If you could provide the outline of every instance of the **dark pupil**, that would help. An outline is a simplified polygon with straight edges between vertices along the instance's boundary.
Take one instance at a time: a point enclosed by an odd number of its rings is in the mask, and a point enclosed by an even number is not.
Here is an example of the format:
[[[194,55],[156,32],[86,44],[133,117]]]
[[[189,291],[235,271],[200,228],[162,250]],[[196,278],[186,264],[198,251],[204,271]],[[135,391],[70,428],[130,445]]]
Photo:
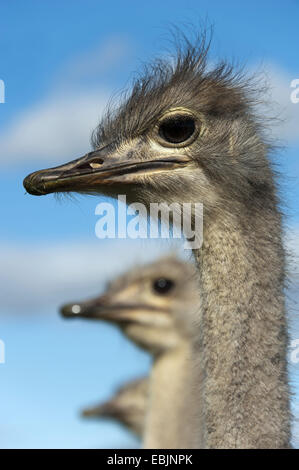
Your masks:
[[[184,116],[186,117],[180,116],[176,117],[172,117],[167,119],[160,125],[159,130],[159,134],[162,138],[168,142],[173,143],[181,143],[185,141],[191,137],[194,132],[195,128],[195,124],[194,120],[190,117]]]
[[[170,280],[164,278],[160,278],[154,282],[154,289],[157,293],[162,294],[166,293],[170,291],[174,285],[174,283]]]

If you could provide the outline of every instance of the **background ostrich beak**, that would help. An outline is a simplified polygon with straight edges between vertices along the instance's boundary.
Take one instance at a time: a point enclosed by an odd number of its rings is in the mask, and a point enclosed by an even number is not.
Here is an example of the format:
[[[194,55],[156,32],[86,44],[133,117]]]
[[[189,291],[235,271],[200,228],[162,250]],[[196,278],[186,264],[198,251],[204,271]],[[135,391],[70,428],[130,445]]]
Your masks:
[[[112,402],[114,401],[108,401],[97,406],[83,409],[81,413],[81,416],[86,417],[93,417],[91,418],[100,417],[116,417],[116,418],[120,415],[120,411],[118,407]]]
[[[103,319],[110,316],[109,310],[112,308],[106,305],[99,300],[97,302],[93,301],[80,302],[76,302],[63,305],[60,309],[60,312],[63,317],[72,318],[80,318]]]
[[[41,170],[30,174],[25,178],[23,183],[27,192],[33,195],[44,195],[55,192],[77,191],[78,192],[101,192],[101,187],[113,184],[130,184],[138,182],[138,177],[145,174],[174,169],[188,164],[189,160],[185,155],[178,155],[160,158],[159,157],[149,160],[138,160],[133,158],[131,153],[119,155],[118,152],[112,149],[112,144],[87,154],[82,157],[63,165],[52,168]]]
[[[138,306],[134,306],[125,304],[114,304],[107,301],[105,297],[94,300],[90,300],[85,302],[76,302],[63,305],[60,309],[60,314],[66,318],[79,318],[101,320],[118,324],[121,323],[131,321],[136,321],[136,313],[138,319]]]

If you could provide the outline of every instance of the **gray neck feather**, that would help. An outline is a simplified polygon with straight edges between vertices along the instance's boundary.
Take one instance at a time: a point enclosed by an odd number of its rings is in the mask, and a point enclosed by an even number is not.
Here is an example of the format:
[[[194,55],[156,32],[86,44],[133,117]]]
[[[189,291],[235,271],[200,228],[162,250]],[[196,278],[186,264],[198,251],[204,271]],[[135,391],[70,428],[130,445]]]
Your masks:
[[[280,215],[274,210],[265,213],[257,211],[249,217],[244,208],[244,218],[239,216],[220,225],[217,221],[204,225],[204,242],[202,248],[194,252],[198,265],[201,303],[200,310],[200,336],[197,342],[198,363],[203,379],[200,390],[199,404],[202,414],[203,448],[286,448],[290,446],[290,422],[289,393],[286,356],[288,340],[284,299],[284,256],[281,239],[281,226]]]

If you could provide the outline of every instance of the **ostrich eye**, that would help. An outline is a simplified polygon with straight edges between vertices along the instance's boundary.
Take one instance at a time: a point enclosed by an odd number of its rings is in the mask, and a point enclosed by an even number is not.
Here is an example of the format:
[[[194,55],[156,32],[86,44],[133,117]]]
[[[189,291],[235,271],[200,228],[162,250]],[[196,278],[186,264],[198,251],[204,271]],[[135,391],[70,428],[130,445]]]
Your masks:
[[[155,292],[161,295],[167,294],[174,286],[174,282],[168,279],[164,278],[160,278],[160,279],[155,280],[153,284],[153,288]]]
[[[160,137],[165,141],[171,144],[181,144],[187,142],[193,135],[195,131],[196,127],[195,121],[192,116],[186,116],[179,115],[175,116],[171,116],[166,118],[159,126],[158,132]]]

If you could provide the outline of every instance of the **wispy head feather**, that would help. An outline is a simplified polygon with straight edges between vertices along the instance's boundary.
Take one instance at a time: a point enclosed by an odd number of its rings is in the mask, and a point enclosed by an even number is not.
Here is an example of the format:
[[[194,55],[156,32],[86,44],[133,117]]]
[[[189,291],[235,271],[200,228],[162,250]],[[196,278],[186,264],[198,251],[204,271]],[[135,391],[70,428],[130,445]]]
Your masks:
[[[153,125],[160,115],[170,108],[183,106],[197,109],[204,114],[213,116],[222,115],[238,116],[240,114],[249,112],[256,97],[256,90],[252,90],[243,72],[235,70],[231,64],[221,61],[210,70],[207,61],[212,36],[205,31],[191,41],[183,32],[177,31],[173,34],[174,42],[174,53],[165,59],[157,59],[143,67],[141,72],[134,80],[130,91],[124,93],[120,103],[111,103],[98,127],[94,131],[92,137],[92,144],[95,149],[107,141],[129,139],[142,134]]]

